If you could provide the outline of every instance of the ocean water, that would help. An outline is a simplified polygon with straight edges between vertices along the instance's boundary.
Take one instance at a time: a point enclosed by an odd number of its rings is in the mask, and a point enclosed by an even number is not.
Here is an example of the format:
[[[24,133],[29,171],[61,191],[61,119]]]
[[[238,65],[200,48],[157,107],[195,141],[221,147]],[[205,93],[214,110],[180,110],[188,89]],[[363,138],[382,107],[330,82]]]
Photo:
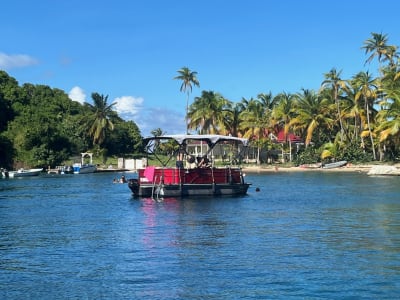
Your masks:
[[[362,173],[341,173],[317,171],[288,173],[247,174],[246,181],[253,183],[245,197],[202,198],[153,200],[133,198],[126,184],[112,184],[113,178],[122,174],[98,174],[47,176],[13,179],[0,179],[0,299],[395,299],[400,297],[400,177],[370,177]],[[126,178],[134,176],[127,172]]]

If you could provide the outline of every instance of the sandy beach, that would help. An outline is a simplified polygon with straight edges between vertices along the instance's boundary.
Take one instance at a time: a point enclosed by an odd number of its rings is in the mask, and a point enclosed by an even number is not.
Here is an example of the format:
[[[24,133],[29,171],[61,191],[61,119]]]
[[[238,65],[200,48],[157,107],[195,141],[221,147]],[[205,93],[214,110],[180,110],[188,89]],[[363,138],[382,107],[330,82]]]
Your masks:
[[[359,164],[355,165],[350,163],[345,166],[337,168],[328,169],[318,168],[307,168],[299,166],[300,167],[290,167],[275,165],[271,165],[249,166],[244,166],[243,171],[250,173],[252,172],[256,173],[269,172],[352,172],[367,173],[372,167],[378,165],[382,164]],[[400,164],[395,164],[396,168],[400,168]]]

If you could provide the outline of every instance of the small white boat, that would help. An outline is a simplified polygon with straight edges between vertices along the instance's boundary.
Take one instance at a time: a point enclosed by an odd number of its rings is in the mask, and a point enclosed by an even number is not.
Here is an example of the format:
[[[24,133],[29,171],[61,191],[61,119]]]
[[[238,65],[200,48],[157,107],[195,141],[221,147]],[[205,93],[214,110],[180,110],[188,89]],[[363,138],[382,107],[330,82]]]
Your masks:
[[[324,169],[329,169],[342,167],[346,165],[347,163],[347,161],[338,161],[336,162],[325,164],[321,167]]]
[[[25,177],[34,176],[38,176],[43,170],[42,168],[30,169],[24,169],[22,168],[16,171],[13,171],[9,172],[9,176],[10,178]]]
[[[96,172],[97,168],[96,165],[90,164],[86,164],[76,163],[74,164],[73,165],[73,173],[76,174],[83,174],[92,173]]]
[[[81,153],[82,157],[81,158],[81,163],[74,163],[72,167],[73,169],[73,173],[76,174],[82,174],[93,173],[97,171],[97,169],[96,165],[93,164],[92,159],[92,153],[86,152],[88,153]],[[90,158],[90,163],[84,163],[84,158],[87,156],[91,157]]]

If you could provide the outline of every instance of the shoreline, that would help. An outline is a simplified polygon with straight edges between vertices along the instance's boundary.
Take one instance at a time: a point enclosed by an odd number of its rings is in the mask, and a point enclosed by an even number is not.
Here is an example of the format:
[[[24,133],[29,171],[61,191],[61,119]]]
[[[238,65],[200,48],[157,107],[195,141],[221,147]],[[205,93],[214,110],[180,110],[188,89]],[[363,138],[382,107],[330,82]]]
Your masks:
[[[267,166],[263,165],[259,166],[246,166],[242,167],[242,171],[249,173],[285,172],[351,172],[364,173],[368,173],[370,169],[374,166],[378,166],[382,164],[360,164],[354,165],[349,163],[348,165],[341,167],[329,169],[320,168],[314,167],[316,168],[297,167],[293,167],[274,165]],[[400,167],[400,164],[395,164],[396,167]]]

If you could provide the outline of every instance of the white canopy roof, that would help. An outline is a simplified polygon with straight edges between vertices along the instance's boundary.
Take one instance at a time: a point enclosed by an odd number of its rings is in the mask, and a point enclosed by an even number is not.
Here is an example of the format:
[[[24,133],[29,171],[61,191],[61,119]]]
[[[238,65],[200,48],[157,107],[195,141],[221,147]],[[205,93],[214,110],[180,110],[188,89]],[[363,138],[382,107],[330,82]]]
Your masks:
[[[181,145],[187,141],[188,140],[196,140],[205,141],[210,145],[214,145],[218,143],[228,141],[233,142],[237,142],[241,143],[245,146],[249,145],[248,144],[248,139],[241,138],[229,136],[219,135],[205,134],[207,135],[197,135],[180,134],[176,135],[166,135],[154,137],[149,137],[144,140],[150,141],[151,140],[174,139],[179,144]]]

